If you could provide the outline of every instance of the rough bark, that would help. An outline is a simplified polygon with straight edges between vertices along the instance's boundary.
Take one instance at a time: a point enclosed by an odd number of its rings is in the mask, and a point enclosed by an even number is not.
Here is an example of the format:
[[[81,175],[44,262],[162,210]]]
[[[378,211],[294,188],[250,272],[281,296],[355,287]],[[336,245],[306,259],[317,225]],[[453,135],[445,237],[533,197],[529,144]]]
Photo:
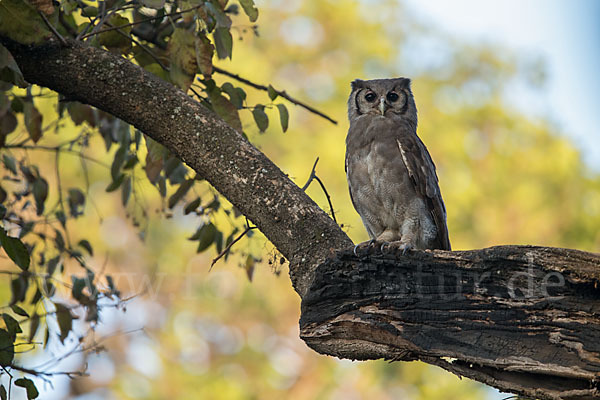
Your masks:
[[[544,399],[587,399],[600,397],[600,255],[575,250],[525,246],[502,246],[470,251],[415,251],[408,255],[397,254],[393,249],[382,254],[379,250],[358,257],[350,250],[341,252],[317,268],[314,280],[302,302],[301,336],[309,346],[320,353],[353,359],[421,360],[506,391]]]
[[[505,247],[467,252],[413,252],[403,256],[391,252],[355,258],[351,251],[334,252],[350,247],[352,242],[327,215],[263,154],[214,114],[179,90],[118,56],[71,41],[64,47],[51,40],[40,47],[23,46],[0,36],[0,41],[10,50],[28,81],[55,90],[70,99],[93,105],[126,121],[164,145],[216,188],[256,225],[290,262],[290,275],[295,289],[302,297],[301,337],[316,351],[344,358],[369,359],[421,360],[507,391],[548,399],[581,399],[597,397],[600,366],[600,296],[598,291],[600,260],[598,256],[573,250],[524,247]],[[561,274],[565,284],[552,285],[559,275],[546,275],[553,272]],[[535,282],[530,292],[528,277]]]
[[[4,38],[0,39],[15,58],[26,80],[59,92],[69,99],[92,105],[129,123],[166,147],[211,184],[255,224],[288,260],[291,264],[290,273],[294,287],[302,296],[316,266],[335,251],[352,245],[350,239],[313,201],[261,152],[212,112],[175,87],[126,60],[111,53],[70,40],[67,48],[54,41],[35,47],[21,45]]]

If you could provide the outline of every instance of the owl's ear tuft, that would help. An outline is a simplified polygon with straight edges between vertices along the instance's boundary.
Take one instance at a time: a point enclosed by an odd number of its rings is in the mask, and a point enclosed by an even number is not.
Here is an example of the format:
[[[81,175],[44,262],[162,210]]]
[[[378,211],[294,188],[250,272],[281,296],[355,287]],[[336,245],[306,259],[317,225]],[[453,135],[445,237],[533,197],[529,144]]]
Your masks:
[[[409,78],[399,77],[401,78],[396,78],[398,82],[398,85],[402,88],[411,90],[411,81]]]
[[[355,79],[355,80],[351,82],[351,86],[352,90],[354,90],[358,88],[364,88],[365,86],[365,81],[359,79]]]

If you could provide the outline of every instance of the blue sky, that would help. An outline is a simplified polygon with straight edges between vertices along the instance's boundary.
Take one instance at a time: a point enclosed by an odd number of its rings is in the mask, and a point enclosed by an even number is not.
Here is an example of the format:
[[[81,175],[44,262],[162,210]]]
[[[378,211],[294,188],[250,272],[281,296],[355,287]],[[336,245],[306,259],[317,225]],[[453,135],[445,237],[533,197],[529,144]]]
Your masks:
[[[498,44],[512,49],[522,54],[542,56],[547,64],[549,74],[546,87],[533,98],[516,91],[515,104],[521,111],[548,119],[557,125],[575,144],[582,152],[586,162],[596,170],[600,172],[600,1],[594,0],[486,0],[405,0],[409,8],[422,22],[429,22],[447,33],[470,42],[479,41]]]

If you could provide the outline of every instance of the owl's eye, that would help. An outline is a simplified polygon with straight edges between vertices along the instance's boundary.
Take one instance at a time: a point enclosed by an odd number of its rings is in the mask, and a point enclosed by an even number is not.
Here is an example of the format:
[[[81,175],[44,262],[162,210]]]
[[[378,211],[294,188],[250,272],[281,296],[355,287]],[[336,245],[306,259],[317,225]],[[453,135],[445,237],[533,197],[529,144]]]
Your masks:
[[[369,102],[371,102],[375,101],[376,97],[376,95],[374,93],[370,92],[365,95],[365,99]]]
[[[399,98],[398,94],[393,92],[389,92],[386,97],[388,101],[393,102],[397,101]]]

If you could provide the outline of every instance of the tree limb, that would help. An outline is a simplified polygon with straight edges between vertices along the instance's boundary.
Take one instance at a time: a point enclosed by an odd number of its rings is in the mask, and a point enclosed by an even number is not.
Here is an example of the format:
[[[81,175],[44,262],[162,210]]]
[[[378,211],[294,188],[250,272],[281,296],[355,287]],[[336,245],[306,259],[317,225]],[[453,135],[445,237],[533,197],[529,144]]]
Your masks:
[[[319,263],[338,250],[352,245],[351,241],[332,219],[261,152],[212,112],[175,87],[122,58],[103,50],[87,46],[73,40],[68,40],[69,47],[62,46],[54,39],[36,47],[22,45],[1,36],[0,41],[13,55],[27,81],[55,90],[68,98],[92,105],[117,117],[134,126],[167,148],[212,185],[253,222],[290,262],[290,274],[294,287],[300,295],[304,293],[314,270]]]
[[[317,268],[312,284],[302,301],[301,336],[309,346],[320,353],[352,359],[420,360],[507,391],[541,399],[588,399],[600,397],[600,255],[575,250],[525,246],[500,246],[481,250],[465,251],[414,251],[404,257],[398,249],[383,254],[379,252],[356,257],[351,250],[343,251]]]

